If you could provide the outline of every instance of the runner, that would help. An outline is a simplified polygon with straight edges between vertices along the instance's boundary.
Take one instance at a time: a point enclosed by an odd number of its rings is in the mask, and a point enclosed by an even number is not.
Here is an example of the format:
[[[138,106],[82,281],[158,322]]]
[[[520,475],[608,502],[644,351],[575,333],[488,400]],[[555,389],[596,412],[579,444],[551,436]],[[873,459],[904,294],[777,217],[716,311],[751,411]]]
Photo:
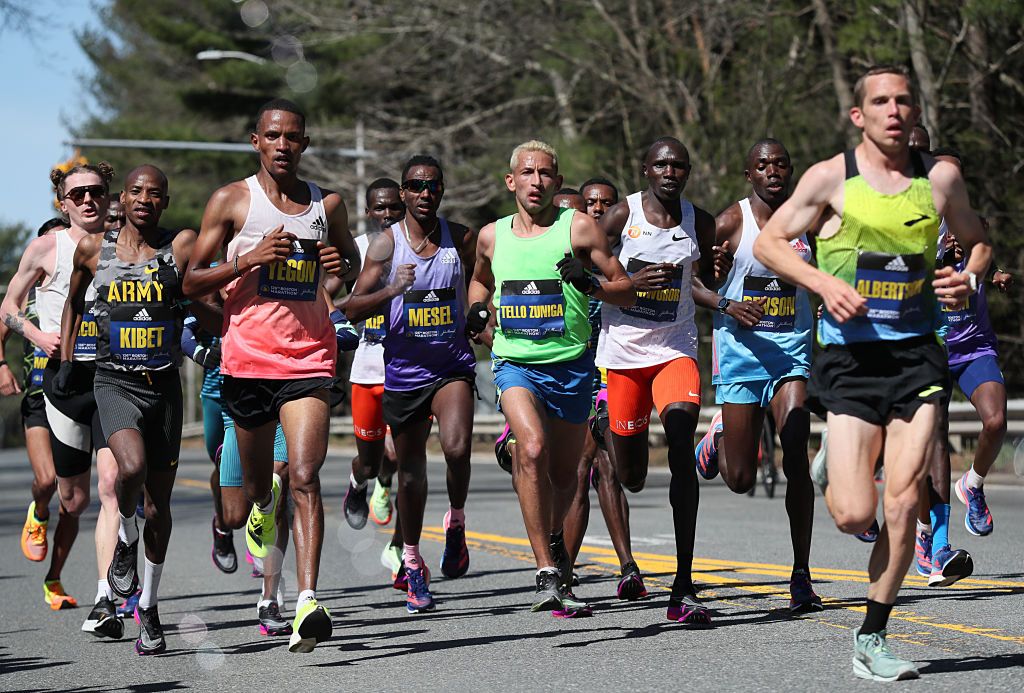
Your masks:
[[[727,208],[716,219],[716,242],[724,248],[735,248],[735,263],[722,292],[728,303],[744,303],[760,317],[753,327],[717,311],[714,320],[713,382],[716,386],[716,403],[722,406],[695,451],[698,472],[706,479],[714,478],[719,472],[734,493],[747,493],[756,483],[760,442],[766,409],[772,412],[783,448],[783,469],[787,480],[786,499],[794,557],[790,583],[790,614],[823,610],[822,601],[813,591],[809,569],[809,557],[813,517],[814,491],[808,471],[807,448],[811,422],[804,406],[811,353],[812,310],[806,291],[778,278],[752,256],[752,246],[761,229],[789,196],[793,168],[788,151],[779,140],[765,139],[754,144],[747,153],[745,175],[751,187],[750,195]],[[790,243],[805,262],[811,262],[811,249],[804,235]]]
[[[122,201],[126,211],[126,223],[119,230],[84,237],[75,251],[73,272],[61,326],[61,363],[52,388],[57,394],[68,390],[72,376],[73,335],[78,333],[85,310],[85,296],[91,286],[97,295],[92,310],[97,328],[95,395],[103,430],[118,467],[116,488],[120,517],[118,539],[107,575],[109,586],[121,597],[130,597],[138,585],[137,564],[138,530],[135,505],[145,488],[145,578],[134,616],[141,629],[135,648],[139,655],[158,654],[167,648],[157,608],[157,593],[171,530],[170,500],[180,448],[182,416],[181,384],[177,370],[181,362],[180,339],[183,317],[178,270],[186,265],[196,234],[189,230],[176,233],[158,227],[160,218],[169,201],[167,178],[158,168],[146,165],[132,170],[126,177]],[[189,308],[215,328],[220,313],[200,302]]]
[[[109,232],[119,229],[125,223],[125,214],[119,197],[119,193],[111,194],[107,212],[104,218],[104,231]]]
[[[445,577],[458,578],[468,572],[469,556],[465,538],[465,502],[468,495],[475,381],[475,359],[465,331],[466,284],[473,271],[476,237],[472,230],[436,215],[444,193],[443,171],[437,159],[417,154],[403,168],[401,197],[407,210],[404,218],[381,232],[368,249],[364,265],[345,309],[351,320],[373,320],[375,312],[388,309],[385,320],[383,413],[394,439],[400,486],[397,500],[404,542],[402,558],[408,583],[406,606],[410,614],[434,609],[434,599],[429,589],[430,577],[419,548],[427,492],[426,445],[434,416],[438,422],[440,443],[447,466],[447,483],[450,506],[442,521],[447,536],[440,566]]]
[[[636,298],[629,279],[609,249],[607,239],[588,215],[554,207],[551,200],[562,183],[554,148],[535,139],[514,148],[505,185],[516,197],[517,212],[484,227],[478,239],[475,269],[467,300],[471,303],[466,323],[471,336],[483,334],[489,325],[491,297],[498,321],[493,334],[493,365],[499,405],[516,439],[513,478],[537,567],[534,611],[545,610],[568,616],[587,614],[590,608],[570,594],[572,566],[564,544],[563,523],[573,499],[575,477],[590,410],[594,362],[586,347],[591,332],[587,316],[588,295],[618,305],[631,305]],[[608,280],[599,283],[586,270],[594,265]]]
[[[613,454],[619,480],[633,494],[644,488],[648,469],[648,425],[653,404],[665,428],[671,474],[670,491],[677,556],[677,569],[666,617],[679,623],[703,625],[711,623],[710,613],[697,597],[691,574],[699,493],[694,465],[692,443],[700,406],[700,379],[696,359],[697,341],[694,300],[697,294],[690,286],[702,278],[710,285],[715,281],[714,218],[682,197],[690,171],[690,156],[685,146],[673,137],[662,137],[650,145],[642,161],[642,171],[648,181],[648,189],[631,195],[604,214],[600,223],[610,241],[620,240],[619,261],[625,266],[638,293],[636,305],[626,309],[604,304],[596,364],[608,370],[608,414]],[[724,307],[734,317],[744,310],[739,304]],[[702,302],[722,308],[715,300],[701,297]],[[703,292],[717,299],[712,291]]]
[[[570,208],[582,212],[587,212],[586,205],[583,198],[578,190],[566,187],[558,190],[553,198],[552,203],[556,208]]]
[[[873,548],[865,621],[854,633],[854,674],[883,682],[919,676],[916,665],[891,653],[886,640],[887,621],[912,556],[914,527],[928,442],[935,435],[939,412],[948,394],[948,369],[943,351],[935,339],[936,302],[959,306],[973,292],[992,255],[986,236],[969,203],[962,178],[955,167],[909,150],[908,139],[919,110],[907,72],[898,66],[869,69],[856,83],[851,119],[863,136],[856,148],[812,166],[802,178],[791,198],[774,214],[754,244],[755,257],[783,279],[821,295],[827,308],[819,327],[819,339],[826,348],[815,360],[808,388],[808,408],[826,416],[829,426],[826,501],[840,531],[862,533],[873,522],[878,501],[873,472],[879,451],[883,451],[886,481],[883,498],[884,525]],[[940,215],[970,255],[964,272],[934,267]],[[809,267],[789,244],[824,217],[817,243],[818,268]]]
[[[323,536],[323,510],[318,473],[325,459],[329,425],[329,395],[335,387],[336,337],[321,289],[324,274],[348,276],[358,265],[358,253],[348,231],[348,215],[340,195],[298,179],[298,163],[310,140],[305,134],[305,118],[297,104],[278,98],[260,107],[250,139],[261,160],[256,175],[229,184],[215,192],[208,203],[193,257],[184,279],[184,293],[195,298],[226,287],[221,367],[223,403],[235,422],[245,494],[254,504],[247,523],[246,542],[251,554],[264,559],[277,538],[275,519],[281,484],[273,475],[273,440],[279,419],[290,447],[290,485],[295,507],[294,527],[299,594],[289,651],[308,652],[332,634],[330,613],[317,603],[315,594]],[[225,263],[210,267],[224,245],[227,249]]]
[[[97,451],[97,487],[101,505],[96,527],[96,550],[99,578],[94,607],[83,622],[82,630],[100,637],[121,638],[124,627],[115,614],[114,595],[105,579],[117,536],[117,500],[113,490],[118,469],[101,430],[93,389],[96,330],[90,312],[75,340],[67,346],[74,352],[69,393],[55,393],[52,387],[60,361],[61,316],[68,294],[75,248],[81,239],[102,231],[109,198],[109,185],[114,170],[104,162],[99,164],[75,166],[65,173],[55,168],[50,175],[61,209],[68,218],[70,227],[33,240],[27,247],[15,276],[11,280],[0,310],[4,324],[39,347],[48,358],[42,382],[60,505],[68,517],[67,547],[55,546],[54,560],[65,561],[78,529],[74,522],[89,506],[93,449]],[[35,285],[39,328],[32,324],[20,310],[31,288]],[[60,602],[66,595],[59,581],[43,588],[47,603]],[[86,301],[90,301],[95,293],[90,291]]]

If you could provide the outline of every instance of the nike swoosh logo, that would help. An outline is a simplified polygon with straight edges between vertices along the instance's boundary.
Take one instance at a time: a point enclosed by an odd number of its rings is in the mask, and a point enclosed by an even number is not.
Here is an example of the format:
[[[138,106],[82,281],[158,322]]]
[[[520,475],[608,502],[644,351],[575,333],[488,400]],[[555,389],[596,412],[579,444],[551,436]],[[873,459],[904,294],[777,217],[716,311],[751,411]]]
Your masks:
[[[672,239],[674,241],[680,241],[685,239],[686,237],[685,235],[680,237],[678,237],[673,234]]]
[[[699,393],[688,392],[688,396],[691,397],[700,397]]]
[[[930,216],[926,215],[922,215],[918,218],[914,219],[904,222],[904,226],[911,227],[919,222],[924,221],[930,219]]]
[[[918,398],[924,398],[943,390],[942,386],[934,385],[924,390],[919,393]]]

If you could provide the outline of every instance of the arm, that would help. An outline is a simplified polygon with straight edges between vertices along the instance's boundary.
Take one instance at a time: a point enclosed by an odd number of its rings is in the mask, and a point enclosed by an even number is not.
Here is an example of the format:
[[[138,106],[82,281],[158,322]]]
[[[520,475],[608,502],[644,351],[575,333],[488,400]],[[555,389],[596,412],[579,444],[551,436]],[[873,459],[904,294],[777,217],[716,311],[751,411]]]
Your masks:
[[[719,278],[722,248],[716,242],[728,243],[736,233],[728,234],[729,226],[725,228],[724,239],[719,236],[719,222],[704,210],[695,207],[695,225],[700,253],[700,258],[691,273],[691,293],[695,304],[717,312],[723,297],[707,286],[716,286],[720,283]],[[744,327],[752,327],[758,323],[763,315],[763,309],[761,303],[750,301],[729,301],[723,313],[737,320]],[[734,219],[730,222],[731,207],[718,218],[726,217],[726,223],[735,223]],[[740,217],[740,229],[742,226],[742,217]]]
[[[945,305],[956,305],[965,301],[971,292],[968,273],[973,273],[982,282],[991,261],[992,249],[988,236],[979,218],[970,205],[965,184],[958,168],[948,162],[939,162],[933,167],[930,177],[932,181],[937,210],[944,218],[951,233],[967,255],[967,263],[963,272],[957,272],[951,267],[944,267],[936,270],[933,284],[937,300]]]
[[[606,280],[599,283],[592,294],[597,299],[614,305],[631,306],[636,302],[636,293],[632,282],[616,256],[612,253],[608,234],[592,218],[585,214],[574,214],[570,234],[575,249],[579,250],[583,259],[589,259],[589,264],[598,269]]]
[[[331,247],[335,249],[347,262],[347,271],[339,272],[333,282],[330,276],[326,282],[330,284],[328,289],[331,296],[336,296],[345,280],[353,280],[358,276],[360,269],[360,253],[349,230],[347,208],[339,194],[325,191],[324,207],[328,217],[328,239]]]
[[[495,235],[495,225],[491,223],[481,229],[476,239],[476,248],[473,274],[467,290],[467,302],[470,306],[467,318],[467,334],[475,341],[479,342],[485,339],[480,337],[491,325],[495,324],[495,318],[489,306],[494,290],[494,278],[491,264]]]
[[[67,300],[63,311],[61,323],[60,362],[72,362],[76,338],[79,331],[84,311],[86,292],[94,276],[94,263],[101,246],[102,234],[85,236],[77,246],[73,260],[73,268]]]
[[[57,355],[60,345],[59,334],[44,332],[26,318],[22,309],[30,291],[45,275],[44,262],[54,250],[56,239],[51,235],[33,240],[26,249],[15,274],[9,282],[7,292],[0,306],[0,318],[9,330],[16,332],[44,350],[49,357]],[[6,359],[2,341],[0,342],[0,359]]]
[[[462,263],[467,290],[474,274],[476,259],[477,233],[473,230],[460,224],[449,223],[455,243]]]
[[[715,288],[719,287],[724,283],[732,269],[733,261],[733,249],[738,247],[742,237],[743,219],[742,211],[738,203],[734,203],[719,215],[715,220],[715,243],[712,247],[715,261]]]
[[[391,284],[385,285],[385,269],[393,257],[394,241],[389,228],[374,239],[368,251],[352,292],[345,306],[345,312],[351,322],[358,322],[365,319],[375,313],[381,305],[400,295],[413,283],[415,266],[410,264],[402,265],[397,268],[395,280]]]
[[[7,396],[20,393],[22,391],[17,379],[8,365],[5,361],[0,367],[0,396]],[[6,323],[0,321],[0,354],[5,346],[11,332]]]

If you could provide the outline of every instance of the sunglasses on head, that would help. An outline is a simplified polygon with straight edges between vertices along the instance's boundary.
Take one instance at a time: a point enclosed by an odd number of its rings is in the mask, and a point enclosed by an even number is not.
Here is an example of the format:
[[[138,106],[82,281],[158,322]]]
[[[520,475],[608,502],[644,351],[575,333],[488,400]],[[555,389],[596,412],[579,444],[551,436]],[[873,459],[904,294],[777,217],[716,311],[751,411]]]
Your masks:
[[[89,186],[82,186],[73,188],[64,195],[64,199],[71,199],[74,204],[79,205],[84,201],[86,194],[90,195],[93,200],[107,195],[107,189],[101,185],[91,185]]]
[[[432,194],[436,194],[442,189],[443,183],[439,180],[410,179],[403,182],[402,187],[406,190],[415,193],[421,193],[425,190],[429,190]]]

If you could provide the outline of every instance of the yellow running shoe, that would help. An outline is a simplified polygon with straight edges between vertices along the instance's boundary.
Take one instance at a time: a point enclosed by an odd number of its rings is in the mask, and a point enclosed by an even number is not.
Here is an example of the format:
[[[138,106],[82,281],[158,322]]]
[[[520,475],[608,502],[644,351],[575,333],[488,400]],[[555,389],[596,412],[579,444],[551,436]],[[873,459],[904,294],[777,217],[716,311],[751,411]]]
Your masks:
[[[36,505],[34,501],[29,506],[21,537],[21,546],[24,556],[29,560],[36,562],[42,561],[46,558],[48,550],[47,533],[48,521],[38,521],[35,516]]]
[[[371,496],[369,504],[370,514],[371,519],[378,525],[383,526],[389,524],[392,516],[392,503],[390,497],[390,487],[381,484],[379,480],[375,482],[374,490]]]
[[[333,628],[331,617],[329,612],[326,608],[319,605],[315,599],[309,599],[298,605],[292,633],[289,644],[289,652],[310,653],[318,643],[328,640],[331,636]]]
[[[272,485],[272,501],[271,506],[267,512],[262,512],[254,502],[246,526],[246,543],[249,551],[253,557],[263,559],[268,555],[270,547],[274,545],[276,540],[276,509],[280,498],[282,483],[280,476],[274,473]]]
[[[58,610],[68,608],[77,608],[77,602],[74,598],[66,594],[60,580],[53,580],[51,581],[44,581],[43,589],[45,602],[50,605],[51,609]]]

